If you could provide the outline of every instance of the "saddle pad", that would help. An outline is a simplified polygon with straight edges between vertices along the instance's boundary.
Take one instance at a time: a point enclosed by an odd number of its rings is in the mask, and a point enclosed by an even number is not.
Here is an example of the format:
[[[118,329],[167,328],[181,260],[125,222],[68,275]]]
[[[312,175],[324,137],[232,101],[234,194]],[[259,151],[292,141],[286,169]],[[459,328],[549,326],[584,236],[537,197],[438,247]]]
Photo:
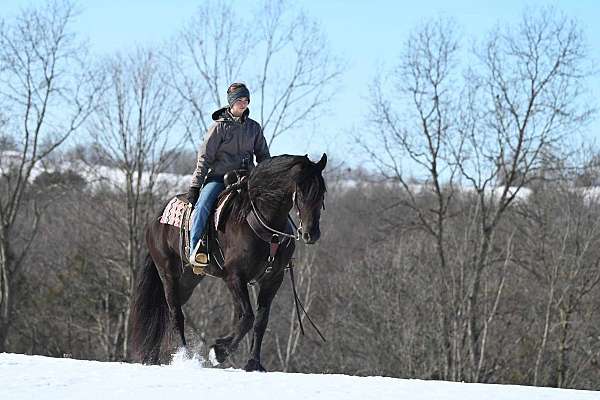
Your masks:
[[[160,223],[174,226],[181,227],[184,213],[189,204],[178,198],[174,197],[167,205],[164,210],[159,220]]]
[[[160,223],[170,225],[177,227],[181,227],[184,214],[189,203],[174,197],[166,206],[159,220]],[[219,220],[224,207],[231,197],[232,193],[230,192],[224,197],[219,199],[214,215],[214,221],[215,227],[219,227]],[[187,227],[188,232],[190,230],[194,216],[197,210],[194,208]]]

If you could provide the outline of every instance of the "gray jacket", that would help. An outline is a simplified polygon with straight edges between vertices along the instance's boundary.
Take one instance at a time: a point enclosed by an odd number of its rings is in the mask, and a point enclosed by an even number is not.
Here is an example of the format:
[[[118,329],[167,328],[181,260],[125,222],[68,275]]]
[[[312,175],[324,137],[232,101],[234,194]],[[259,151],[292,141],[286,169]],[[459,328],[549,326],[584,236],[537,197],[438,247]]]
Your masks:
[[[221,178],[229,171],[240,168],[244,159],[248,159],[248,168],[254,168],[253,155],[258,163],[270,157],[269,150],[260,125],[257,121],[248,118],[249,110],[247,110],[242,118],[238,119],[234,118],[226,107],[216,111],[211,115],[214,122],[208,130],[199,149],[196,168],[193,174],[190,187],[201,187],[206,178]]]

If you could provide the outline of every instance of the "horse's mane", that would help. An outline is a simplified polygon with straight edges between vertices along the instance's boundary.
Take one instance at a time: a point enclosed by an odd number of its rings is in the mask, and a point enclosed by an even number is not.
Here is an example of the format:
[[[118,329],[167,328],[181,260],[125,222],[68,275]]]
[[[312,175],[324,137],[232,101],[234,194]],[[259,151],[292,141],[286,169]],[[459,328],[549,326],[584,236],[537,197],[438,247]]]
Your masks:
[[[233,191],[233,197],[228,206],[223,212],[225,218],[231,217],[238,223],[243,222],[250,211],[251,206],[248,194],[248,187],[257,207],[276,207],[285,196],[292,181],[297,183],[305,201],[314,204],[322,197],[326,190],[325,182],[318,168],[305,156],[288,155],[286,154],[270,158],[262,162],[252,170],[248,178],[248,185],[243,186],[240,191]],[[294,169],[298,164],[302,167]]]

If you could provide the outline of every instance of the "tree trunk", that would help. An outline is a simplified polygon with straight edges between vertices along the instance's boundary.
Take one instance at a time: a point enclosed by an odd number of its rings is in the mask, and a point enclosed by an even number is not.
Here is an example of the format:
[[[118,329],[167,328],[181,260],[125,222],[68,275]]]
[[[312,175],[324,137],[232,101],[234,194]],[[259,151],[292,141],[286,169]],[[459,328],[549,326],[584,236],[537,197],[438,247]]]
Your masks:
[[[568,368],[567,361],[567,354],[569,350],[567,342],[568,332],[570,328],[569,319],[571,315],[571,311],[570,307],[560,309],[560,337],[558,345],[558,351],[557,380],[557,387],[562,388],[566,387],[566,377]]]
[[[1,230],[0,235],[0,352],[6,351],[6,340],[8,335],[9,323],[10,298],[9,277],[9,259],[8,261],[9,245],[7,240],[6,240],[4,227],[0,227]]]
[[[467,304],[467,333],[469,341],[470,351],[471,371],[470,376],[472,382],[479,382],[480,378],[478,371],[478,366],[480,362],[481,352],[481,344],[480,340],[481,328],[479,324],[480,314],[478,310],[479,296],[482,274],[488,260],[490,245],[492,242],[492,229],[488,229],[484,228],[482,234],[482,240],[479,253],[475,261],[473,279],[469,290]]]
[[[554,278],[552,278],[551,286],[547,304],[546,308],[544,330],[542,338],[535,365],[534,372],[534,378],[533,385],[537,386],[539,382],[539,370],[543,355],[545,351],[550,328],[550,320],[552,304],[554,299]]]

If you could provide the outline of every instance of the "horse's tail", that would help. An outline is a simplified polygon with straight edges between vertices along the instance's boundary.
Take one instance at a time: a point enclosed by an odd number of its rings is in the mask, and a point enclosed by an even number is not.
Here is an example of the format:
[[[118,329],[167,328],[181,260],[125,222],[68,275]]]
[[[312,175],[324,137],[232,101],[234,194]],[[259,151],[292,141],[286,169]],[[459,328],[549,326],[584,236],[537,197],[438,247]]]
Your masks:
[[[132,333],[133,347],[144,364],[157,364],[159,360],[160,346],[163,338],[168,328],[169,318],[168,306],[165,297],[163,286],[156,267],[153,260],[148,253],[143,265],[139,272],[137,285],[134,302],[131,313],[132,323]]]

